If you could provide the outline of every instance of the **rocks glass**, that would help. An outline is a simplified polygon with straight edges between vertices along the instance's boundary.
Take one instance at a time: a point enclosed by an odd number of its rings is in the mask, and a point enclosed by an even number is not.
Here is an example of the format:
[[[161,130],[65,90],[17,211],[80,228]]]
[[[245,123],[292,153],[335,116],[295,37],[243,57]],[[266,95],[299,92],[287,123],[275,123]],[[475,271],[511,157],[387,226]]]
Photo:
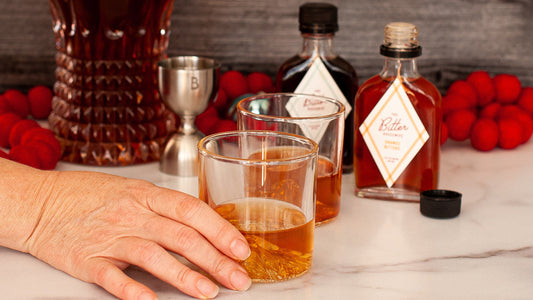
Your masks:
[[[231,131],[211,135],[202,139],[198,145],[199,157],[199,198],[207,202],[213,209],[239,229],[246,238],[251,248],[251,256],[241,263],[254,282],[272,282],[294,278],[306,272],[311,267],[313,248],[316,171],[318,146],[311,140],[304,137],[285,133],[262,131]]]

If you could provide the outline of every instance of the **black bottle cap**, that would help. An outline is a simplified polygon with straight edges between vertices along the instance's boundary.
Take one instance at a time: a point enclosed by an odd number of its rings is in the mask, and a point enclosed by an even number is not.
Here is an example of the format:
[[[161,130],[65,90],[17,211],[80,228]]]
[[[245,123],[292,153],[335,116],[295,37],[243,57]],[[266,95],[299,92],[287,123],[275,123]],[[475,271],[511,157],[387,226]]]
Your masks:
[[[327,3],[306,3],[301,5],[299,9],[299,30],[303,33],[333,33],[338,31],[337,14],[337,7],[331,4]]]
[[[442,219],[453,218],[459,215],[461,207],[461,202],[462,194],[454,191],[446,190],[442,190],[437,189],[433,190],[429,190],[423,191],[420,195],[420,211],[423,215],[428,217]]]

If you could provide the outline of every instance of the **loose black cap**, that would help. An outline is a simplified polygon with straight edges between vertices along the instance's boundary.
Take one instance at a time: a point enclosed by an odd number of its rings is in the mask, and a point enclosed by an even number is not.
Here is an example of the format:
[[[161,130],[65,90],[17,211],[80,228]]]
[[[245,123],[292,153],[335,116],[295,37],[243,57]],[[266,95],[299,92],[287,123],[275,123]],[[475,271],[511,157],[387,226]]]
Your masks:
[[[422,192],[420,196],[420,212],[425,216],[433,218],[443,219],[452,218],[458,216],[460,212],[461,206],[461,202],[462,194],[454,191],[446,190],[440,190],[436,189],[434,190],[427,190]]]
[[[333,33],[338,31],[337,14],[337,7],[331,4],[327,3],[306,3],[301,5],[299,9],[299,30],[303,33]]]

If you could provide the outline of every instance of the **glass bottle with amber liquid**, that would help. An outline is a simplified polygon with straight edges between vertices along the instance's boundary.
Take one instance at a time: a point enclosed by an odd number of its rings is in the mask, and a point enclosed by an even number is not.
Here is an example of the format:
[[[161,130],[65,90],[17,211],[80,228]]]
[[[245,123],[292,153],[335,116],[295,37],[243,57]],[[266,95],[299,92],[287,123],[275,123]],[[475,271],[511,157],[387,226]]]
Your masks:
[[[437,188],[439,171],[440,150],[441,96],[436,87],[421,76],[417,69],[416,60],[421,54],[421,47],[418,41],[418,30],[412,23],[389,23],[385,28],[385,37],[380,49],[380,54],[386,58],[382,71],[362,84],[355,98],[355,131],[354,170],[357,196],[370,198],[390,200],[419,201],[421,191]]]
[[[358,79],[355,70],[351,64],[337,54],[334,49],[333,41],[335,33],[338,29],[337,7],[327,3],[306,3],[299,7],[299,28],[303,38],[303,47],[300,53],[290,58],[281,65],[276,76],[276,91],[281,92],[291,92],[324,96],[338,100],[344,104],[346,113],[345,118],[345,127],[343,153],[343,173],[351,173],[353,169],[353,127],[354,115],[353,110],[354,98],[358,88]]]

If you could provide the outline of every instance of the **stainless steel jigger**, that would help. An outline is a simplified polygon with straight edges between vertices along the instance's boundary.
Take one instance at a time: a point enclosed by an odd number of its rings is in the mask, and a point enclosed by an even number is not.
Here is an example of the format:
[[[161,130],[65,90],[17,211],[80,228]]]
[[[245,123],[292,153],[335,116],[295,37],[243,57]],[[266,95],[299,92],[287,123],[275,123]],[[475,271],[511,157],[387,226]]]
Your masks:
[[[168,174],[182,176],[197,176],[197,144],[204,136],[196,127],[194,123],[196,116],[205,110],[209,102],[212,101],[218,90],[218,80],[220,76],[220,65],[215,59],[195,56],[176,56],[158,62],[158,86],[162,99],[166,106],[178,115],[181,121],[179,129],[168,139],[160,160],[160,170]]]

